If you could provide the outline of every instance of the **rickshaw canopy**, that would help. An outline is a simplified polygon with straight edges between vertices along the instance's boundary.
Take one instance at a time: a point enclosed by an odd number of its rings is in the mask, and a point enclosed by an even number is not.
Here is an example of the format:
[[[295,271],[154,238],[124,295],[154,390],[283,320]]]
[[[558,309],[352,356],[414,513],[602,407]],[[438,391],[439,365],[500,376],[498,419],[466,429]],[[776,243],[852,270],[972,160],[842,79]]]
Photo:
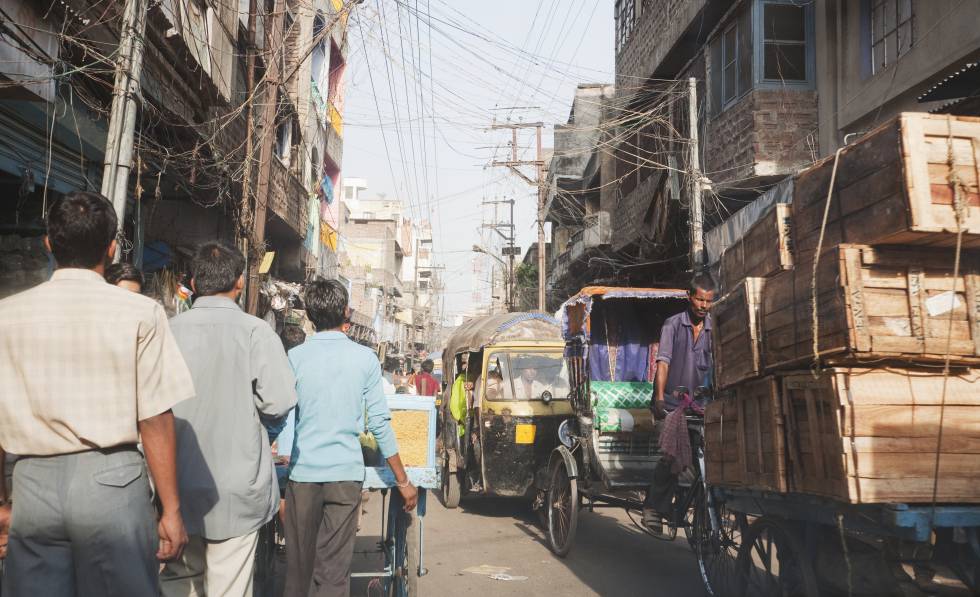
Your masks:
[[[609,299],[686,300],[687,294],[686,290],[655,288],[594,286],[584,288],[578,293],[564,302],[561,307],[558,314],[562,335],[566,341],[578,338],[588,341],[591,333],[590,317],[594,301],[598,299]]]
[[[521,341],[562,342],[559,322],[549,314],[533,312],[514,312],[475,318],[464,323],[451,335],[442,354],[444,361],[464,352],[478,352],[488,345],[506,342]]]

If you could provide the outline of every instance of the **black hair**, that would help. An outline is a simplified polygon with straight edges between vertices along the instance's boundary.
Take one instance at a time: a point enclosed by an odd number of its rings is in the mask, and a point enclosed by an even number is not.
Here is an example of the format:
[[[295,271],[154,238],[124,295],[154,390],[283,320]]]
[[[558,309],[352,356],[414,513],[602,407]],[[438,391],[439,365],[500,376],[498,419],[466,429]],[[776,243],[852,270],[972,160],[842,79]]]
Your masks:
[[[282,341],[285,349],[287,352],[293,348],[304,343],[306,339],[306,333],[299,325],[285,325],[280,335]]]
[[[211,241],[201,244],[198,248],[191,265],[194,289],[198,296],[211,296],[233,290],[239,278],[243,275],[246,263],[243,255],[240,250],[233,246],[220,241]]]
[[[320,279],[308,284],[304,293],[304,300],[307,317],[311,320],[318,331],[333,329],[337,328],[347,321],[346,312],[349,299],[347,291],[343,284],[336,280],[324,280]]]
[[[421,364],[421,370],[427,373],[431,373],[434,369],[434,362],[430,359],[425,359]]]
[[[689,285],[688,292],[691,296],[695,295],[698,289],[708,292],[715,292],[717,287],[715,282],[709,273],[702,272],[696,274],[691,280]]]
[[[84,191],[74,191],[55,199],[47,215],[47,234],[52,253],[58,266],[62,268],[74,267],[90,269],[104,262],[109,247],[116,235],[118,220],[111,202],[105,197],[97,193]]]
[[[138,283],[142,287],[144,284],[144,279],[141,271],[132,264],[124,262],[110,264],[106,269],[104,277],[108,284],[115,285],[122,281],[129,281]]]

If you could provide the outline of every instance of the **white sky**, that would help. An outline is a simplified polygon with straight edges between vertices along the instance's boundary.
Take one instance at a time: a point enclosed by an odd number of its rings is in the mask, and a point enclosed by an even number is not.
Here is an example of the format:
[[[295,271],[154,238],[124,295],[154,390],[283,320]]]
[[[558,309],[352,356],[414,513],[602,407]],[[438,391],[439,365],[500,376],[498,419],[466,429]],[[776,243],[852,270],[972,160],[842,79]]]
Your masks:
[[[515,216],[518,243],[524,251],[535,239],[535,190],[504,169],[487,167],[490,160],[509,157],[509,131],[487,131],[492,119],[564,124],[577,83],[610,83],[614,81],[613,6],[612,0],[370,0],[358,6],[350,20],[342,176],[368,179],[368,198],[377,193],[402,199],[409,216],[433,221],[435,261],[445,267],[446,318],[472,309],[474,297],[489,300],[487,276],[474,280],[472,244],[489,245],[494,234],[480,225],[492,218],[492,207],[482,208],[481,201],[514,197],[517,201]],[[533,159],[533,128],[518,139],[523,159]],[[553,145],[550,125],[543,133],[543,146]],[[532,106],[538,109],[506,110],[514,106]]]

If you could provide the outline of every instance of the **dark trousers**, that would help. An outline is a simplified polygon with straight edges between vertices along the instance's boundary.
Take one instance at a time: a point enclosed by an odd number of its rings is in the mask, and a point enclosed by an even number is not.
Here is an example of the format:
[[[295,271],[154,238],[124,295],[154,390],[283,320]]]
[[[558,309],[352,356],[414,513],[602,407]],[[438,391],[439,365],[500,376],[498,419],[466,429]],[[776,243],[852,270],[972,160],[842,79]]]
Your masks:
[[[672,515],[671,509],[678,482],[678,475],[671,471],[671,465],[666,458],[661,458],[654,469],[652,482],[647,492],[643,506],[654,510],[660,514],[668,517]]]
[[[289,481],[286,490],[286,518],[287,564],[285,594],[291,597],[348,597],[350,572],[357,527],[357,515],[361,500],[362,483],[349,481],[340,482],[308,483]]]
[[[3,597],[104,597],[155,597],[159,594],[156,517],[151,502],[150,489],[142,455],[134,447],[45,457],[27,457],[19,459],[14,471],[13,510],[3,588]]]

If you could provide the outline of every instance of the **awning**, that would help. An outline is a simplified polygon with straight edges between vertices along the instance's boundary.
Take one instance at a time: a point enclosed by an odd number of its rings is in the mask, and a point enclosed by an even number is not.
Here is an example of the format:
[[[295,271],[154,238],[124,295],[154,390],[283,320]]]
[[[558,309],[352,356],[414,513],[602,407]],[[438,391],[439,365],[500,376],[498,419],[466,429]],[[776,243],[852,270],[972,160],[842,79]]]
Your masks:
[[[927,102],[958,99],[980,95],[980,62],[968,62],[961,68],[943,79],[917,98],[919,102]]]

